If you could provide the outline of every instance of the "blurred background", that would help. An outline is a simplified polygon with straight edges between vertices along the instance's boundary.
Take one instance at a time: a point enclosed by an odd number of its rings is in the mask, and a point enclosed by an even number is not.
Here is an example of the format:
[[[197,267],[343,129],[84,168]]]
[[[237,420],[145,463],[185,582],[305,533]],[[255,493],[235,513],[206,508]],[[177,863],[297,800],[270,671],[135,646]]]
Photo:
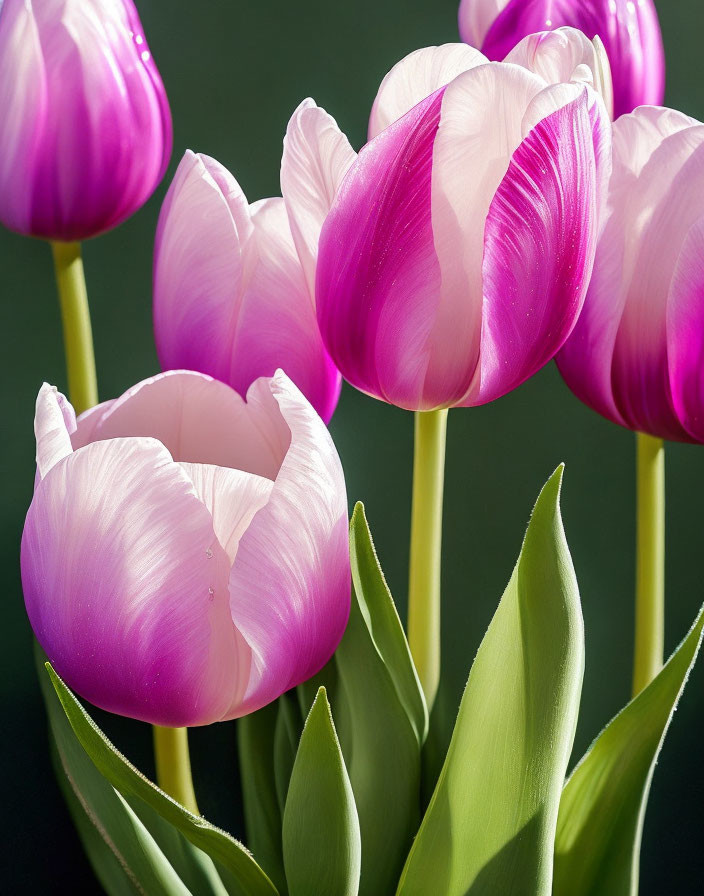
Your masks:
[[[161,202],[176,165],[187,147],[213,155],[232,170],[251,200],[277,194],[281,143],[289,116],[300,100],[309,95],[334,115],[357,149],[364,141],[369,109],[382,76],[399,58],[417,47],[457,40],[456,0],[358,0],[350,4],[323,0],[137,0],[146,34],[169,93],[175,125],[175,149],[168,176],[148,205],[120,229],[84,246],[101,396],[110,398],[158,369],[151,330],[151,263],[154,231]],[[444,670],[439,707],[450,727],[472,659],[512,570],[532,505],[543,483],[559,462],[566,461],[562,510],[581,589],[587,636],[586,673],[574,761],[629,696],[632,632],[634,477],[634,435],[601,419],[571,396],[552,364],[518,391],[486,408],[452,411],[449,421],[443,569]],[[66,388],[59,319],[49,248],[45,244],[0,232],[3,415],[2,460],[2,673],[3,879],[6,893],[95,893],[98,889],[51,774],[43,709],[33,665],[31,632],[25,616],[19,577],[19,540],[34,477],[33,406],[42,379]],[[700,658],[675,718],[655,776],[643,843],[641,894],[651,896],[701,893],[704,846],[704,664]],[[386,574],[403,617],[405,613],[413,415],[368,399],[346,386],[330,427],[345,466],[350,500],[363,499]],[[683,638],[704,598],[701,569],[703,552],[704,448],[670,444],[667,455],[667,653]],[[243,838],[233,722],[192,732],[193,769],[201,807],[207,817]],[[658,3],[668,58],[668,104],[704,120],[700,38],[704,16],[699,0]],[[148,726],[99,714],[99,719],[119,747],[148,775],[153,774]]]

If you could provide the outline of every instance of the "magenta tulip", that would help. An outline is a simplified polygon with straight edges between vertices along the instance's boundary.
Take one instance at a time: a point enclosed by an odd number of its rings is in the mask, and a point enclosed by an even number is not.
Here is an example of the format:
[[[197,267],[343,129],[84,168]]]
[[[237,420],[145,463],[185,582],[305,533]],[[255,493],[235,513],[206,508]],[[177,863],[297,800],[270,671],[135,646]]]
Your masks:
[[[643,106],[615,122],[613,132],[613,165],[604,230],[599,242],[592,281],[579,322],[556,360],[566,382],[580,399],[607,418],[633,430],[671,440],[704,442],[704,191],[704,125],[674,110]]]
[[[168,103],[161,79],[147,46],[133,0],[6,0],[0,6],[0,222],[23,234],[59,241],[75,241],[89,238],[120,224],[148,200],[164,173],[171,153],[172,127]]]
[[[283,373],[253,383],[246,401],[224,384],[198,373],[178,371],[156,376],[75,419],[71,405],[46,384],[39,393],[35,422],[38,478],[22,537],[21,566],[26,607],[34,632],[58,673],[84,698],[109,711],[167,726],[200,725],[236,717],[257,709],[317,672],[332,655],[343,633],[349,613],[350,583],[345,483],[338,456],[324,423]]]
[[[369,141],[349,170],[323,228],[320,241],[316,296],[318,319],[325,344],[344,377],[363,392],[413,411],[486,403],[517,387],[552,358],[572,330],[583,302],[595,252],[600,202],[610,166],[610,125],[604,102],[588,84],[599,84],[601,76],[587,66],[584,35],[566,31],[563,63],[579,60],[577,67],[560,76],[571,83],[550,84],[540,74],[515,64],[490,63],[477,51],[460,44],[421,50],[405,58],[384,80],[372,112]]]
[[[665,64],[663,44],[657,14],[653,0],[461,0],[459,11],[459,29],[462,40],[480,49],[490,60],[502,60],[521,39],[533,33],[568,26],[581,30],[590,38],[599,36],[604,43],[611,66],[614,82],[614,112],[617,117],[642,104],[661,104],[664,98]]]
[[[212,158],[187,152],[178,169],[163,206],[157,231],[154,268],[154,319],[157,348],[162,368],[186,368],[202,371],[227,383],[243,395],[254,380],[282,368],[328,423],[339,399],[341,377],[322,343],[315,314],[314,285],[320,229],[338,187],[355,154],[331,117],[308,99],[293,114],[284,143],[281,177],[283,198],[266,199],[250,205],[234,177]]]

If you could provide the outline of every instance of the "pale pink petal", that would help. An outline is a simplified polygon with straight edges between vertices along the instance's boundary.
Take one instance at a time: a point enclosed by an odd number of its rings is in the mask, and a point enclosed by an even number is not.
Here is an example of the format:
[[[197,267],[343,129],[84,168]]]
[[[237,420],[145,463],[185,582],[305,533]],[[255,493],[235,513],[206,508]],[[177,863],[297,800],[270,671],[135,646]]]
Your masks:
[[[110,399],[96,405],[80,414],[77,420],[76,428],[72,435],[72,443],[74,449],[89,444],[93,440],[93,434],[95,429],[99,424],[102,418],[114,403],[116,399]]]
[[[71,434],[76,430],[76,418],[73,408],[64,396],[54,387],[44,383],[39,392],[36,403],[34,426],[36,442],[36,457],[38,478],[42,478],[63,458],[72,453]]]
[[[344,176],[356,156],[346,137],[339,129],[334,119],[311,99],[306,99],[297,108],[290,120],[285,138],[281,167],[281,188],[287,211],[294,242],[301,262],[312,301],[314,297],[316,264],[320,231]]]
[[[441,91],[420,103],[363,148],[344,181],[321,233],[316,289],[317,314],[323,340],[334,362],[348,381],[361,390],[407,409],[424,409],[426,405],[423,389],[428,360],[427,341],[431,332],[439,303],[440,273],[434,248],[431,215],[432,152],[440,113],[441,95]]]
[[[485,38],[494,21],[510,0],[461,0],[458,17],[459,28],[461,39],[472,46],[481,48]]]
[[[432,218],[434,241],[441,272],[441,297],[428,343],[431,358],[426,379],[426,393],[432,396],[445,394],[450,404],[460,401],[469,388],[479,358],[482,306],[482,264],[485,222],[496,191],[508,169],[512,154],[523,140],[522,121],[529,103],[546,85],[541,79],[521,67],[493,63],[472,69],[456,78],[446,89],[442,101],[442,111],[433,153],[432,190]]]
[[[259,380],[248,393],[248,405],[271,413],[272,395],[290,432],[290,444],[267,504],[258,512],[242,536],[230,579],[232,618],[253,651],[252,674],[244,702],[230,707],[233,716],[253,711],[319,671],[335,650],[346,625],[349,611],[350,585],[346,490],[340,461],[326,427],[297,389],[283,374],[279,373],[271,381]]]
[[[232,565],[235,559],[240,539],[250,524],[255,515],[269,500],[274,484],[271,480],[239,470],[211,465],[180,462],[179,466],[184,470],[193,484],[196,494],[211,514],[214,532]]]
[[[162,208],[156,238],[154,264],[154,328],[158,355],[163,368],[186,368],[202,371],[224,381],[228,380],[232,358],[232,348],[246,272],[245,249],[253,231],[246,198],[232,175],[214,159],[188,151],[180,163]]]
[[[393,67],[382,81],[371,111],[368,133],[368,140],[372,139],[392,123],[400,118],[421,101],[446,85],[461,73],[488,61],[478,50],[460,43],[422,48],[412,52]]]
[[[337,406],[341,385],[341,377],[323,345],[314,308],[293,241],[283,199],[277,198],[263,201],[252,206],[254,233],[250,246],[252,256],[250,276],[244,290],[231,346],[232,358],[227,382],[243,396],[253,381],[262,376],[271,377],[279,367],[295,382],[327,424]]]
[[[613,90],[609,62],[602,42],[598,37],[593,41],[580,31],[568,26],[554,31],[543,31],[527,36],[510,51],[504,61],[522,66],[540,76],[549,84],[574,81],[584,81],[602,96],[610,117],[613,113]]]
[[[688,434],[699,443],[704,443],[704,216],[691,228],[686,238],[676,266],[669,293],[666,319],[669,379],[674,410]]]
[[[189,371],[171,371],[146,380],[136,385],[113,403],[97,422],[92,418],[87,440],[100,440],[134,436],[152,437],[163,443],[175,460],[236,468],[275,480],[290,440],[290,432],[279,414],[246,404],[244,399],[228,386],[205,375]],[[80,420],[74,443],[75,447],[85,444]]]
[[[22,578],[26,607],[33,629],[57,672],[83,697],[104,709],[160,725],[176,726],[206,724],[221,719],[247,685],[238,676],[245,644],[237,638],[230,614],[228,588],[229,560],[214,534],[211,516],[197,497],[190,479],[157,441],[141,439],[117,439],[90,444],[60,461],[38,485],[26,519],[21,552]]]
[[[608,168],[598,165],[594,147],[607,142],[611,126],[601,103],[590,106],[591,92],[582,86],[576,99],[541,120],[519,146],[492,202],[486,223],[483,269],[484,296],[479,371],[465,402],[470,405],[492,401],[524,382],[554,356],[572,330],[582,306],[591,271],[598,232],[599,179],[608,179]]]

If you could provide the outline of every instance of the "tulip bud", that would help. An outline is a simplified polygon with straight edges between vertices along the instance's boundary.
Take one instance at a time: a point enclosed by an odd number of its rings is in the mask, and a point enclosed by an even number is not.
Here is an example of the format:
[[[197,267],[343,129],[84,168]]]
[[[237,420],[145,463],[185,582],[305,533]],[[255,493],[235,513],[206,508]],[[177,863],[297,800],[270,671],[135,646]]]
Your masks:
[[[533,33],[568,26],[581,30],[590,38],[599,37],[603,42],[610,62],[614,84],[614,115],[618,117],[643,104],[662,104],[664,96],[665,65],[663,44],[654,0],[461,0],[459,11],[459,31],[463,41],[480,49],[490,60],[502,60],[521,39]]]
[[[556,361],[566,382],[580,399],[609,419],[628,428],[668,440],[704,442],[704,138],[704,125],[678,112],[664,108],[642,107],[616,121],[613,128],[613,164],[604,229],[597,250],[593,275],[581,317]]]
[[[362,391],[399,406],[416,411],[487,403],[518,386],[553,357],[569,334],[581,309],[595,251],[601,193],[608,177],[610,126],[604,103],[589,85],[599,80],[582,61],[582,50],[567,55],[580,60],[570,82],[553,85],[529,68],[490,62],[472,48],[453,45],[416,51],[398,64],[383,82],[372,113],[369,142],[350,167],[321,233],[316,288],[318,321],[325,344],[343,376]],[[585,37],[571,30],[565,40],[582,47]]]
[[[270,198],[250,205],[232,174],[212,158],[187,152],[178,169],[163,206],[157,231],[154,267],[154,323],[158,354],[163,368],[187,368],[204,372],[225,382],[244,396],[253,381],[282,367],[327,423],[339,399],[341,379],[321,340],[315,312],[314,286],[319,232],[339,183],[355,155],[331,117],[308,99],[293,114],[284,143],[281,178],[283,198]]]
[[[333,653],[344,631],[351,602],[345,483],[340,461],[325,425],[284,373],[255,382],[244,400],[226,385],[194,372],[170,372],[138,384],[117,400],[105,402],[75,420],[71,406],[46,384],[39,393],[35,421],[37,444],[37,483],[22,537],[21,564],[25,603],[33,630],[59,675],[84,698],[110,711],[165,726],[194,726],[237,717],[257,709],[319,671]]]
[[[164,174],[171,153],[172,129],[168,103],[161,79],[147,46],[137,13],[131,0],[3,0],[0,10],[0,221],[16,232],[58,241],[75,241],[89,238],[120,224],[147,201]]]

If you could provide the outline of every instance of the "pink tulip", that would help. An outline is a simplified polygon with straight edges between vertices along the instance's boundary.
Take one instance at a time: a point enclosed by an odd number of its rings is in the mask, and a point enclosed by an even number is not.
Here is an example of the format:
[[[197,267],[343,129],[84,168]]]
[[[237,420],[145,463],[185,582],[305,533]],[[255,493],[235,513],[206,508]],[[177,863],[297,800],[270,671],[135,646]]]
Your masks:
[[[21,568],[27,612],[37,637],[58,673],[84,698],[109,711],[167,726],[202,725],[250,713],[317,672],[332,655],[343,633],[349,612],[350,586],[345,483],[338,455],[323,422],[283,373],[253,383],[246,401],[224,384],[198,373],[178,371],[156,376],[75,419],[71,405],[47,384],[39,392],[35,421],[38,479],[22,537]]]
[[[551,85],[539,74],[515,64],[489,63],[479,52],[461,44],[420,50],[405,58],[385,78],[371,114],[370,139],[347,174],[321,233],[317,277],[317,313],[323,340],[343,376],[362,391],[412,411],[483,404],[517,387],[552,358],[569,334],[581,309],[595,251],[600,197],[609,174],[610,126],[604,103],[590,86],[601,79],[585,62],[584,35],[566,32],[564,60],[580,59],[570,82]]]
[[[147,46],[139,18],[131,0],[5,0],[0,5],[0,218],[8,228],[29,235],[65,242],[90,238],[121,223],[148,200],[164,173],[171,153],[172,127],[168,103],[161,79]]]
[[[212,158],[187,152],[178,169],[163,206],[157,231],[154,268],[154,319],[157,350],[163,368],[191,368],[225,381],[243,395],[256,377],[269,376],[279,367],[285,370],[326,422],[331,418],[339,398],[341,378],[321,341],[315,310],[314,287],[320,229],[341,181],[356,155],[332,118],[308,99],[293,114],[284,143],[281,176],[283,198],[265,199],[250,206],[238,183],[226,169]]]
[[[664,98],[665,64],[663,44],[654,0],[461,0],[459,11],[459,29],[462,40],[480,49],[489,59],[502,60],[522,38],[533,33],[570,25],[592,38],[598,35],[604,43],[611,66],[614,82],[614,110],[617,117],[642,104],[661,104]]]
[[[579,398],[607,418],[626,427],[668,440],[704,442],[704,191],[704,125],[674,110],[643,106],[615,122],[613,132],[613,173],[610,184],[605,225],[598,247],[592,280],[579,323],[557,359],[563,378]]]

